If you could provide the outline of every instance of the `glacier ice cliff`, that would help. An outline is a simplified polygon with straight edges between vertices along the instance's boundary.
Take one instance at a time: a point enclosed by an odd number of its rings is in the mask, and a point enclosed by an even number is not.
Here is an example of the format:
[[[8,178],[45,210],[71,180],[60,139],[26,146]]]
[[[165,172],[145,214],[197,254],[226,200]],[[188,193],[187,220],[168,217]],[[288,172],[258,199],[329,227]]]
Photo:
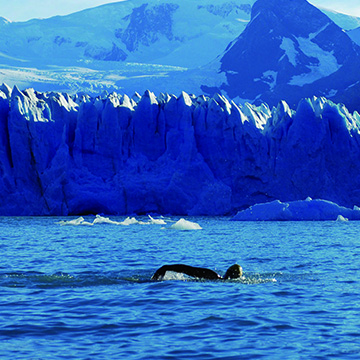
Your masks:
[[[283,101],[271,110],[265,103],[258,107],[249,104],[239,105],[218,94],[211,98],[183,93],[178,96],[163,94],[156,96],[150,91],[130,97],[114,93],[96,97],[55,93],[42,93],[29,89],[22,91],[2,85],[0,91],[0,215],[61,215],[99,213],[113,214],[154,213],[181,215],[217,215],[232,214],[253,204],[275,200],[288,201],[303,199],[307,197],[327,199],[349,207],[360,203],[360,115],[356,112],[352,114],[341,104],[335,104],[323,98],[303,99],[294,111]]]

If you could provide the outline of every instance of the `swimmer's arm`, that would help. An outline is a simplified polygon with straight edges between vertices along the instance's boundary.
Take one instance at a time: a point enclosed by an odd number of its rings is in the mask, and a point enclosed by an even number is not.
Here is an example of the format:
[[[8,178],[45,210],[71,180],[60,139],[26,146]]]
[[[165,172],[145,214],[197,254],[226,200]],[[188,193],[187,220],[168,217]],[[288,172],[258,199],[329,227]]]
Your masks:
[[[152,280],[158,280],[164,276],[166,272],[167,271],[171,271],[185,274],[192,277],[201,278],[205,279],[212,280],[220,279],[221,277],[215,272],[209,269],[189,266],[189,265],[180,264],[176,264],[174,265],[165,265],[158,269],[155,273],[152,278]]]
[[[162,278],[162,276],[163,278],[166,272],[168,267],[170,266],[167,265],[165,265],[163,266],[156,271],[152,277],[151,280],[158,280]]]

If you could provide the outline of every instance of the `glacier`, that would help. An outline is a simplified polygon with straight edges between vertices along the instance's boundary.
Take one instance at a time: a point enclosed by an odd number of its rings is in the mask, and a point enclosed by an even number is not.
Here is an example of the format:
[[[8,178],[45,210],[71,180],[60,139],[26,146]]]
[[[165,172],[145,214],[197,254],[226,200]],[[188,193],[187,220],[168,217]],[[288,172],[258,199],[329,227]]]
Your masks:
[[[334,103],[324,98],[303,99],[294,111],[283,101],[271,109],[265,104],[258,106],[249,104],[239,105],[218,94],[211,97],[190,95],[184,92],[179,95],[163,94],[156,96],[151,91],[131,96],[114,93],[93,97],[86,94],[44,93],[29,89],[22,91],[2,84],[0,91],[0,215],[34,215],[141,214],[153,213],[179,215],[228,215],[262,202],[299,200],[308,197],[326,199],[348,207],[360,204],[360,115],[356,112],[351,114],[344,105]]]

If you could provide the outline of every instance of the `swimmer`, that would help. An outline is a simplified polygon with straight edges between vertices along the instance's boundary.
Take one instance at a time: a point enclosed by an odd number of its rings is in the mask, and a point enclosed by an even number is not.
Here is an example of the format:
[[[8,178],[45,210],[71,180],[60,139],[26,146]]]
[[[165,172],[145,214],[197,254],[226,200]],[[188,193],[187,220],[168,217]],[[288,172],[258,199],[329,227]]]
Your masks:
[[[240,278],[242,275],[242,267],[237,264],[230,266],[223,277],[218,274],[212,270],[205,268],[195,267],[187,265],[181,264],[176,264],[172,265],[165,265],[158,269],[154,274],[150,280],[161,280],[164,276],[167,271],[177,272],[178,273],[182,273],[191,277],[210,280],[218,280],[223,279],[223,280]]]

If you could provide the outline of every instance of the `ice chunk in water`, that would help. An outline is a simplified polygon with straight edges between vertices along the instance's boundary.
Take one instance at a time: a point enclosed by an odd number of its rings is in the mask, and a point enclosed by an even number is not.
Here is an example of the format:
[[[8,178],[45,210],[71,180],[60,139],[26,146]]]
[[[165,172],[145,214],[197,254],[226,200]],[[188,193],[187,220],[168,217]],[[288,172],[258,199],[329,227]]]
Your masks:
[[[303,201],[298,201],[282,202],[278,200],[267,203],[257,204],[237,213],[237,215],[231,220],[246,221],[282,221],[286,220],[299,221],[306,221],[343,220],[347,219],[352,220],[360,220],[360,214],[359,210],[354,210],[341,206],[329,201],[320,199],[313,200],[308,198]]]
[[[171,229],[180,230],[201,230],[202,228],[200,225],[194,222],[188,221],[182,218],[182,219],[179,220],[174,224],[170,226]]]
[[[345,222],[349,220],[350,219],[343,217],[345,216],[339,215],[338,216],[336,221]]]
[[[93,222],[93,224],[107,224],[120,225],[123,223],[115,221],[108,219],[110,218],[103,217],[99,215],[96,215],[96,217]]]
[[[122,220],[121,225],[129,226],[130,225],[137,224],[139,223],[137,219],[136,221],[136,218],[132,217],[133,218],[128,217],[123,221]]]
[[[84,225],[88,226],[92,226],[93,224],[94,223],[87,222],[83,217],[79,217],[79,218],[67,221],[61,221],[58,223],[62,226],[70,225],[75,226]]]
[[[166,222],[164,220],[160,219],[156,219],[152,218],[149,214],[148,216],[151,224],[160,225],[166,225]]]

